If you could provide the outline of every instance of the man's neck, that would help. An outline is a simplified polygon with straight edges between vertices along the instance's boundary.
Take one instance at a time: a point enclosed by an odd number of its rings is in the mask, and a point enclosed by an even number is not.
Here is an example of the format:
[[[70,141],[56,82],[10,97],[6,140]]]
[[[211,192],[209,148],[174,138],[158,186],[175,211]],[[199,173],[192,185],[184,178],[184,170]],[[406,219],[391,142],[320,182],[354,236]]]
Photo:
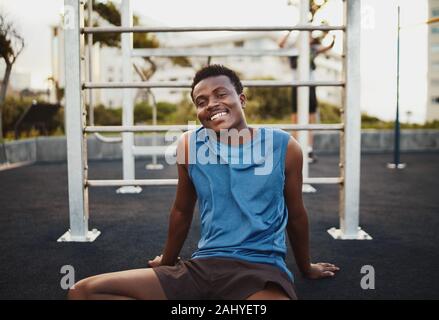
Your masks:
[[[235,145],[238,139],[238,144],[243,144],[253,139],[256,131],[256,130],[257,129],[248,127],[246,123],[245,122],[245,126],[240,126],[232,128],[227,129],[223,134],[221,134],[221,130],[217,133],[217,137],[218,141],[223,142],[221,143]],[[234,137],[234,135],[238,135],[238,137]]]

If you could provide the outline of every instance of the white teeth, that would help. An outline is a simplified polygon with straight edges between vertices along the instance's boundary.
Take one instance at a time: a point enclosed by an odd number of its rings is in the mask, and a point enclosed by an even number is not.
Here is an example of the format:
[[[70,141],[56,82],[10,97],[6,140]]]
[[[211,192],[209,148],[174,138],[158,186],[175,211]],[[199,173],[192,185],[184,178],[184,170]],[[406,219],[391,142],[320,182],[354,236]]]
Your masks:
[[[227,114],[226,112],[220,112],[222,113],[218,113],[211,117],[210,120],[214,120]]]

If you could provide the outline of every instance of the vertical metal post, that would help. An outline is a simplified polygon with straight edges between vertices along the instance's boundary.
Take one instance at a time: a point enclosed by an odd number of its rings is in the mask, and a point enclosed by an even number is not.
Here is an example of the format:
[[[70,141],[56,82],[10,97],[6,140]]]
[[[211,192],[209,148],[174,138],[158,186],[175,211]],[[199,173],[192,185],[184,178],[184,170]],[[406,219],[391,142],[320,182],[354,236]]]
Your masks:
[[[395,118],[394,139],[394,162],[387,165],[388,169],[404,169],[407,165],[404,163],[400,163],[400,132],[399,109],[399,103],[400,81],[400,5],[397,8],[398,19],[397,26],[397,77],[396,100],[396,114]]]
[[[340,156],[341,176],[344,177],[344,184],[340,189],[340,229],[333,228],[328,231],[335,239],[370,239],[372,238],[359,227],[360,174],[361,144],[361,122],[360,99],[360,47],[361,25],[361,7],[360,0],[344,0],[344,13],[346,29],[344,37],[344,51],[345,57],[344,64],[345,90],[344,95],[343,120],[345,127],[344,132],[341,133],[340,146]]]
[[[88,52],[87,50],[88,60],[88,80],[89,82],[93,82],[93,58],[92,60],[93,52],[93,35],[94,34],[90,33],[87,36],[87,46]],[[88,92],[89,114],[88,112],[89,119],[89,123],[90,125],[94,125],[94,110],[93,91],[91,88]],[[92,27],[92,12],[93,0],[88,0],[87,10],[88,24],[89,27]]]
[[[58,68],[60,61],[58,54],[59,40],[59,35],[60,31],[58,27],[57,26],[53,26],[51,32],[52,30],[51,49],[52,75],[52,79],[49,102],[54,104],[58,103],[57,98],[57,84],[59,84],[59,79]]]
[[[310,75],[310,31],[301,31],[299,38],[298,77],[299,81],[309,81]],[[309,124],[309,87],[298,87],[297,94],[298,92],[298,124]],[[307,131],[299,131],[298,136],[298,140],[303,152],[303,178],[307,178],[309,176],[308,153],[308,146],[309,140]],[[310,7],[309,0],[301,0],[300,5],[300,23],[305,25],[309,23],[309,15]],[[303,192],[315,192],[316,190],[311,185],[305,184],[303,186]]]
[[[149,88],[148,93],[151,98],[153,112],[152,117],[152,123],[154,126],[157,125],[157,102],[153,93]],[[149,170],[161,170],[165,167],[161,164],[157,164],[157,156],[155,153],[152,157],[152,163],[148,164],[147,164],[145,168]],[[157,145],[157,133],[153,131],[152,142],[152,146],[156,147]]]
[[[88,231],[88,191],[85,185],[87,165],[86,162],[86,144],[83,133],[83,129],[85,122],[85,115],[83,105],[81,87],[81,41],[80,30],[82,18],[82,9],[78,0],[65,0],[64,32],[65,78],[65,97],[66,101],[65,110],[67,149],[68,173],[69,207],[70,229],[57,241],[77,241],[81,242],[92,241],[101,233],[95,229],[92,232]]]
[[[400,73],[400,7],[399,5],[397,9],[398,11],[398,15],[397,38],[397,87],[396,108],[395,130],[394,153],[394,162],[395,166],[398,166],[400,161],[400,134],[399,111],[399,95]]]
[[[124,132],[122,135],[123,170],[123,179],[127,180],[131,180],[135,179],[135,159],[133,151],[134,141],[134,132]],[[123,82],[128,83],[132,82],[133,74],[131,57],[131,53],[133,46],[133,32],[122,33],[121,37],[122,57],[122,62]],[[122,121],[122,125],[127,126],[132,126],[134,122],[133,119],[133,89],[122,89],[123,106]],[[123,27],[133,27],[133,17],[131,1],[129,0],[122,0],[121,5],[121,22]],[[143,189],[138,186],[125,186],[118,189],[116,193],[140,193]]]

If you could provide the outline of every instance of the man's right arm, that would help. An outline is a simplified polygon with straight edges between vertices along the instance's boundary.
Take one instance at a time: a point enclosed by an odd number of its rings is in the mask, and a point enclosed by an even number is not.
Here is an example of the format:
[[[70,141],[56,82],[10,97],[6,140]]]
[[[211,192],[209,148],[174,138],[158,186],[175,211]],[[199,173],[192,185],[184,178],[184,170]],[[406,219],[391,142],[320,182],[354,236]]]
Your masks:
[[[288,38],[289,38],[289,37],[291,33],[291,31],[290,31],[278,41],[278,45],[280,48],[284,48]]]
[[[173,265],[177,262],[179,254],[188,234],[191,224],[195,205],[197,197],[195,189],[188,173],[188,139],[189,133],[184,133],[177,146],[177,159],[184,159],[184,161],[177,161],[178,173],[178,182],[176,196],[170,215],[168,233],[167,239],[161,261],[161,265]]]

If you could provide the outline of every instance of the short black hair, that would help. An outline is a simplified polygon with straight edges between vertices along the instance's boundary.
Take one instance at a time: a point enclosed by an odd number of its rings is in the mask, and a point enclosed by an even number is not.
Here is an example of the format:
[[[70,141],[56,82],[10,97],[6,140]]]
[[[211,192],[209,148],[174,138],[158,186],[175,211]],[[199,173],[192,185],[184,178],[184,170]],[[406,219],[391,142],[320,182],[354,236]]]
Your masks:
[[[193,95],[194,87],[201,81],[207,78],[212,77],[219,76],[223,75],[228,77],[233,85],[237,93],[240,94],[243,92],[243,86],[240,79],[236,73],[232,70],[222,65],[216,64],[212,64],[214,65],[209,65],[204,67],[197,72],[194,77],[191,87],[191,97],[193,101]]]

